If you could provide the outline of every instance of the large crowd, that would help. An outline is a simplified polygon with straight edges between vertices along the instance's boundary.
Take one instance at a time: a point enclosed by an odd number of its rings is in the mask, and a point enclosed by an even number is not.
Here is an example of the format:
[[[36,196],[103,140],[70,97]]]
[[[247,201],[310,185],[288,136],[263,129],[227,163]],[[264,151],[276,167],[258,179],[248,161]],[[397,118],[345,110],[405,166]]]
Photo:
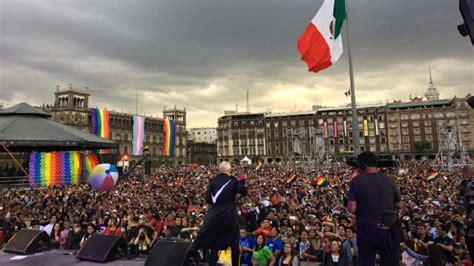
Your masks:
[[[209,180],[218,173],[215,166],[193,168],[179,167],[165,167],[154,169],[148,176],[139,170],[119,181],[113,190],[101,193],[95,192],[87,185],[21,189],[5,189],[0,191],[0,231],[4,243],[22,228],[42,229],[49,235],[58,249],[79,249],[94,234],[110,234],[124,237],[128,245],[127,257],[147,255],[159,239],[171,239],[192,242],[198,233],[206,212],[205,194]],[[246,176],[247,196],[238,198],[237,204],[239,208],[241,265],[311,265],[319,262],[325,265],[357,265],[358,250],[354,216],[347,212],[345,205],[350,182],[353,177],[353,169],[341,162],[322,165],[306,164],[295,164],[265,165],[257,171],[254,166],[237,166],[233,168],[233,176]],[[413,161],[402,163],[399,168],[380,169],[396,179],[405,206],[398,212],[404,234],[400,244],[400,262],[404,265],[434,265],[438,262],[445,262],[452,265],[473,265],[465,244],[466,218],[464,212],[458,208],[459,188],[463,179],[461,169],[435,166],[429,161]],[[220,262],[224,265],[230,263],[228,251],[221,251]],[[323,177],[329,184],[320,187],[314,182],[317,177]],[[296,172],[296,181],[287,183],[289,172]],[[427,181],[427,177],[436,171],[437,179]],[[199,256],[205,261],[206,253],[200,251]],[[442,252],[436,252],[436,247],[441,247]]]

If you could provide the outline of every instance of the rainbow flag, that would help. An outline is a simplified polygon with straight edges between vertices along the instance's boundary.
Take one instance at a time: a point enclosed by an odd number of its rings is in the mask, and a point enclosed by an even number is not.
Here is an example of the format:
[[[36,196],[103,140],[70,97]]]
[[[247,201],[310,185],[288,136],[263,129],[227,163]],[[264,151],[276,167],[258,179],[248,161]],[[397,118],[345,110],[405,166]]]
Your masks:
[[[40,186],[45,187],[59,185],[66,185],[79,184],[82,173],[82,164],[80,152],[73,151],[75,152],[31,152],[29,160],[29,174],[31,179],[29,180],[30,186]]]
[[[256,163],[256,167],[255,170],[258,171],[260,170],[263,164],[259,161]]]
[[[109,139],[110,137],[110,127],[109,123],[110,117],[109,111],[108,111],[104,109],[93,109],[95,108],[91,109],[91,133],[96,135],[102,138]]]
[[[439,177],[439,173],[437,172],[435,172],[433,173],[426,178],[427,183],[428,182],[432,182]]]
[[[143,155],[144,132],[145,118],[146,117],[140,116],[133,116],[133,120],[132,145],[132,155],[139,156]]]
[[[90,153],[86,155],[85,159],[85,163],[87,174],[89,177],[92,172],[93,168],[99,164],[100,164],[99,160],[96,154],[94,153]]]
[[[297,175],[295,171],[291,171],[288,175],[287,177],[287,181],[286,182],[288,185],[294,183],[297,179]]]
[[[176,126],[174,120],[170,119],[164,119],[164,144],[163,155],[166,156],[173,156],[175,155],[174,151],[175,141],[175,136]]]
[[[315,183],[317,186],[321,187],[325,187],[329,185],[328,181],[324,178],[321,176],[320,176],[316,178]]]

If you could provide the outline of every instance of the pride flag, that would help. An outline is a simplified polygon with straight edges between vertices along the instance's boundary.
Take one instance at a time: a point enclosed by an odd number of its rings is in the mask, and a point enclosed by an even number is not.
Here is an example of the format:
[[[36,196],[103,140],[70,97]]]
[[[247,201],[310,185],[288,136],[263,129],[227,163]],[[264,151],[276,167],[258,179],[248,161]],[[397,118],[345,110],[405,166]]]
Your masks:
[[[321,176],[319,176],[315,179],[314,183],[318,186],[321,187],[325,187],[329,184],[327,180]]]
[[[91,133],[96,135],[102,138],[109,139],[110,137],[110,126],[109,122],[110,120],[110,116],[109,112],[105,109],[93,109],[95,108],[91,109]]]
[[[96,154],[94,153],[90,153],[86,155],[85,159],[85,163],[87,174],[89,177],[92,172],[93,168],[99,164],[100,163],[98,158]]]
[[[143,151],[144,133],[145,117],[141,116],[135,116],[137,115],[133,116],[133,120],[132,141],[132,155],[138,156],[143,155]]]
[[[66,185],[79,184],[82,173],[82,163],[80,153],[76,151],[56,152],[57,151],[49,152],[38,152],[34,151],[30,154],[29,163],[29,174],[31,178],[29,181],[31,186],[40,186],[45,187],[59,185]]]
[[[297,176],[295,171],[291,171],[288,175],[287,177],[287,181],[286,182],[288,185],[294,183],[296,181],[297,177]]]
[[[426,178],[427,183],[428,182],[431,182],[438,178],[439,174],[438,172],[435,172],[433,173]]]
[[[164,122],[164,144],[163,155],[166,156],[173,156],[175,155],[174,151],[175,141],[175,136],[176,126],[174,120],[170,119],[165,119]]]
[[[260,170],[263,164],[259,161],[256,163],[256,167],[255,170],[258,171]]]

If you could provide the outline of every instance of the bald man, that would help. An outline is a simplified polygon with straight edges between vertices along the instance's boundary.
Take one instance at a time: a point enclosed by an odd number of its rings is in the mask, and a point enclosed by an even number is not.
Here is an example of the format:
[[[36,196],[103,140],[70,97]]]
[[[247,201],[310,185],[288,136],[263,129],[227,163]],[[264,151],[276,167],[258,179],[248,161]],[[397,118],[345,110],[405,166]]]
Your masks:
[[[194,243],[194,249],[211,249],[211,253],[209,259],[209,266],[217,265],[218,255],[219,250],[225,250],[230,246],[232,250],[232,265],[236,266],[239,265],[239,222],[235,200],[237,194],[247,195],[247,190],[245,187],[245,179],[239,180],[231,175],[231,164],[225,161],[219,165],[219,174],[210,181],[206,195],[206,202],[210,208],[206,214],[204,222]]]

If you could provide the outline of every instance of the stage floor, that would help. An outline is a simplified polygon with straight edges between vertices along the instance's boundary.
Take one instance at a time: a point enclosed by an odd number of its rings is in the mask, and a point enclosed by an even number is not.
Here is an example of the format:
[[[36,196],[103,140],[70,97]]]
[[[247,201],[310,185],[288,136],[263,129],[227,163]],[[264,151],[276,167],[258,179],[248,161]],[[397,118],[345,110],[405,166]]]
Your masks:
[[[106,265],[129,266],[140,266],[145,264],[146,258],[141,257],[131,260],[122,259],[113,261],[108,263],[99,263],[84,261],[82,261],[76,258],[75,255],[70,255],[70,252],[63,250],[52,250],[50,251],[44,252],[28,255],[19,255],[0,251],[0,265],[5,266],[15,265],[16,266],[20,265],[31,266],[40,266],[44,265],[55,266],[82,265]]]

